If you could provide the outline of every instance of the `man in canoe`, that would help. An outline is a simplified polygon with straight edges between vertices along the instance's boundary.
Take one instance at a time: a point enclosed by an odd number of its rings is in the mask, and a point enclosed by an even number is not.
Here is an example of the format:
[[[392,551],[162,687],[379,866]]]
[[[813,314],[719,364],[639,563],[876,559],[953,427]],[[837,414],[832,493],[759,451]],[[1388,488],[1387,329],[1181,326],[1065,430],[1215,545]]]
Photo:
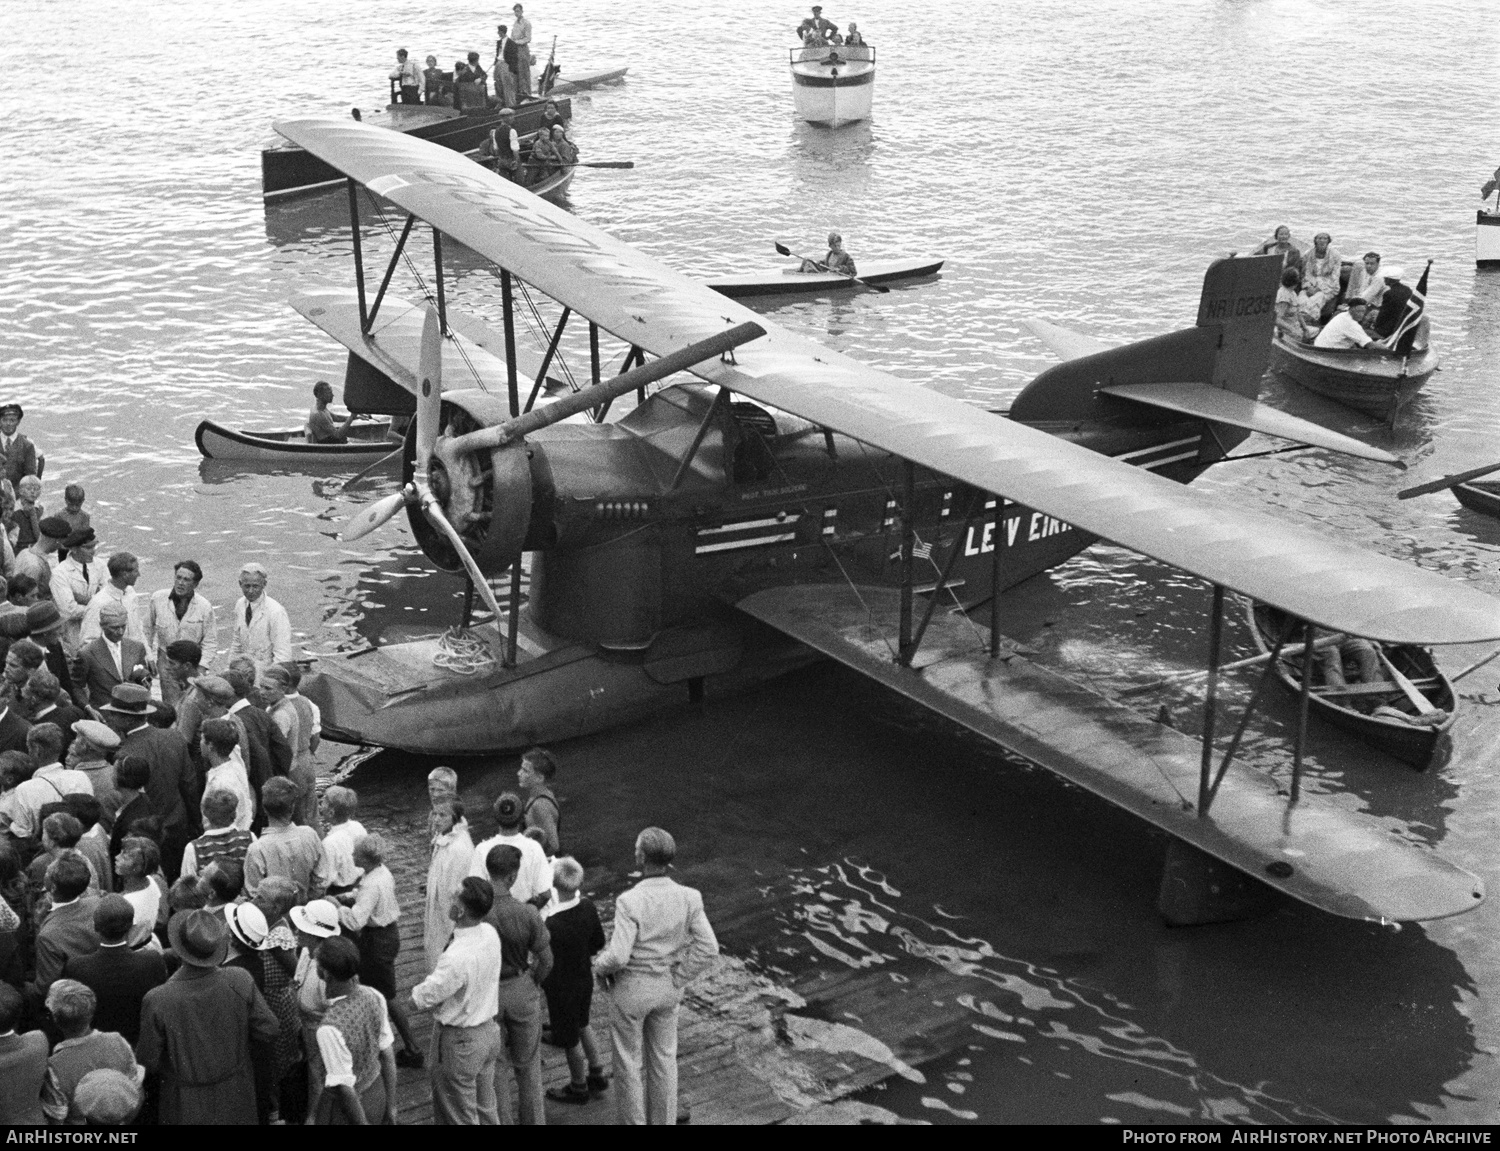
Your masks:
[[[799,270],[804,273],[815,272],[832,272],[853,277],[857,275],[856,265],[852,257],[844,248],[841,234],[835,231],[828,234],[829,251],[822,261],[803,260]]]
[[[347,443],[347,432],[358,415],[352,412],[341,422],[337,421],[328,409],[333,399],[333,389],[327,381],[318,380],[314,388],[315,407],[310,411],[305,428],[307,443]]]

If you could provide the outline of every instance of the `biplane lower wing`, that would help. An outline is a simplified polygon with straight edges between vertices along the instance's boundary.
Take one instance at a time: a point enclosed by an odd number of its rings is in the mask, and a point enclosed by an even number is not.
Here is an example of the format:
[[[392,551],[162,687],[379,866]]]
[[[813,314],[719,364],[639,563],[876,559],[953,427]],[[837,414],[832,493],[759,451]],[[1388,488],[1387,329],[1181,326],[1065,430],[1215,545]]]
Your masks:
[[[1100,392],[1177,413],[1184,414],[1358,457],[1395,465],[1404,470],[1405,464],[1392,454],[1230,391],[1201,383],[1177,383],[1127,384],[1099,388]]]
[[[992,659],[967,619],[936,612],[912,668],[900,667],[892,658],[894,627],[879,628],[870,619],[895,621],[900,593],[890,588],[805,585],[763,590],[737,602],[738,609],[1142,818],[1178,838],[1305,903],[1342,917],[1400,922],[1441,918],[1472,910],[1485,897],[1482,879],[1403,837],[1404,824],[1356,811],[1354,796],[1307,794],[1290,806],[1271,774],[1242,769],[1227,773],[1206,817],[1193,810],[1199,784],[1201,743],[1151,721],[1089,689],[1021,657]]]
[[[1006,497],[1081,529],[1328,628],[1392,643],[1462,643],[1500,639],[1500,601],[1462,583],[1330,539],[1328,532],[1288,525],[1283,518],[1236,507],[1046,433],[879,371],[785,329],[445,148],[350,120],[312,119],[277,123],[278,133],[632,345],[663,357],[743,323],[761,323],[766,335],[690,370],[700,378],[889,452],[937,473]],[[1206,274],[1199,315],[1238,340],[1268,338],[1280,261],[1271,258],[1215,261]]]
[[[416,395],[422,333],[427,307],[388,294],[370,334],[362,331],[358,296],[355,290],[322,285],[296,293],[289,299],[293,308],[320,329],[410,393]],[[443,344],[443,377],[454,388],[473,387],[502,396],[508,392],[507,367],[502,355],[488,349],[503,349],[503,340],[477,320],[448,312],[450,334]],[[520,388],[524,398],[541,366],[541,357],[518,343],[516,357]],[[553,390],[567,386],[549,376],[548,387]]]

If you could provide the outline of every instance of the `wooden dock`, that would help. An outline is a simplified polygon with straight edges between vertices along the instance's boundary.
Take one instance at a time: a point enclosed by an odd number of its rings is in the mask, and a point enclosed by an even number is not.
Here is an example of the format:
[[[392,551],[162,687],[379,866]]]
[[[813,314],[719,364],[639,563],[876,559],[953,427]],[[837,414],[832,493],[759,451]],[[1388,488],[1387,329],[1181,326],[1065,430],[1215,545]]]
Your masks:
[[[680,1112],[693,1122],[718,1124],[793,1123],[897,1123],[895,1114],[868,1103],[843,1101],[846,1097],[897,1073],[920,1081],[921,1074],[872,1034],[843,1023],[827,1022],[825,1014],[881,1020],[883,1034],[932,1023],[931,999],[869,972],[816,970],[784,987],[752,971],[743,960],[728,954],[687,989],[679,1029]],[[398,983],[404,994],[426,974],[422,945],[425,869],[413,858],[392,861],[402,910]],[[431,1094],[426,1070],[400,1069],[399,1114],[402,1124],[432,1123]],[[585,1105],[546,1103],[548,1124],[609,1124],[616,1121],[612,1094],[606,1091]],[[720,923],[724,931],[773,930],[782,902],[769,895]],[[906,1057],[919,1058],[954,1049],[969,1032],[965,1011],[954,1006],[950,1042],[933,1043],[929,1034]],[[565,1085],[570,1075],[561,1049],[543,1045],[543,1071],[546,1087]],[[593,1013],[595,1030],[606,1065],[609,1057],[607,993],[596,993]],[[406,847],[411,831],[367,817],[365,826]],[[428,1013],[411,1011],[412,1029],[425,1055],[432,1027]],[[913,1005],[917,1014],[890,1010],[900,998]],[[812,1001],[818,1004],[813,1015],[801,1015]],[[613,907],[600,901],[607,922]]]

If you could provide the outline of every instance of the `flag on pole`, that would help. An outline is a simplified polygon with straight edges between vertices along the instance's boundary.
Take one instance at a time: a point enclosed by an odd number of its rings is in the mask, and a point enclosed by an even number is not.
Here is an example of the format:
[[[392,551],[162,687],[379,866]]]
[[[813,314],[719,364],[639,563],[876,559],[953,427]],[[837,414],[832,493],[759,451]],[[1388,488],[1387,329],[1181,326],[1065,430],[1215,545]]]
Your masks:
[[[1486,198],[1500,188],[1500,168],[1497,168],[1491,179],[1481,186],[1481,194],[1482,198]]]
[[[1428,288],[1428,279],[1433,260],[1429,260],[1419,281],[1405,305],[1405,310],[1390,338],[1390,345],[1398,355],[1408,355],[1412,352],[1418,332],[1418,326],[1425,309],[1425,299]]]

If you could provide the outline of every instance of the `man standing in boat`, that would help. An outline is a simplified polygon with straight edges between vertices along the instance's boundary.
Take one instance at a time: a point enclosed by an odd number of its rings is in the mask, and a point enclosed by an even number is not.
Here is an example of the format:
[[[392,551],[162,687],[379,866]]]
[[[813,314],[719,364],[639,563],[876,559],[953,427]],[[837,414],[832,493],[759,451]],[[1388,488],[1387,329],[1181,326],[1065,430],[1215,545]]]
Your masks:
[[[511,40],[516,48],[515,73],[518,99],[523,100],[531,96],[531,60],[530,45],[532,38],[532,27],[530,22],[523,14],[523,6],[516,3],[513,7],[514,20],[511,29]]]
[[[837,33],[837,25],[822,16],[822,6],[814,5],[811,9],[812,15],[801,22],[796,29],[796,33],[800,39],[804,39],[810,30],[814,32],[820,40],[826,41],[830,34]]]
[[[492,129],[482,144],[480,151],[481,160],[491,166],[501,176],[513,182],[519,182],[519,139],[513,127],[513,114],[508,108],[500,111],[500,124],[496,129]]]
[[[497,35],[495,61],[492,70],[495,80],[495,93],[504,107],[513,107],[516,102],[516,87],[515,70],[517,51],[514,40],[510,38],[506,24],[497,25]]]
[[[310,413],[305,428],[308,443],[347,443],[347,432],[358,415],[352,412],[341,422],[336,421],[328,408],[333,399],[333,389],[327,381],[318,380],[314,388],[315,406]]]
[[[397,49],[397,66],[390,74],[390,78],[398,82],[400,89],[400,103],[405,104],[419,104],[422,81],[422,73],[415,61],[410,60],[406,48]]]

